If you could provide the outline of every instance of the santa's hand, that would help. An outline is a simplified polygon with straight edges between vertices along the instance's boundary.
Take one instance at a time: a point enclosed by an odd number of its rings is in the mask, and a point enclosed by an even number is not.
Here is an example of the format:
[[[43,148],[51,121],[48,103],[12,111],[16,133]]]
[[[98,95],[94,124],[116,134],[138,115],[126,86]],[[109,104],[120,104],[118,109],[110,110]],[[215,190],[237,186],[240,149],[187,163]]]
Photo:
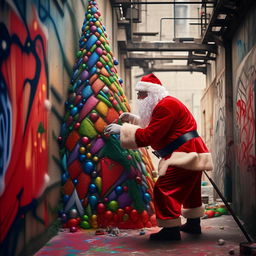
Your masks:
[[[122,126],[114,123],[112,123],[105,127],[104,132],[104,134],[120,134],[121,127]]]
[[[123,122],[127,122],[133,124],[138,124],[140,119],[140,117],[134,114],[127,112],[122,113],[119,117],[119,121],[120,120]]]

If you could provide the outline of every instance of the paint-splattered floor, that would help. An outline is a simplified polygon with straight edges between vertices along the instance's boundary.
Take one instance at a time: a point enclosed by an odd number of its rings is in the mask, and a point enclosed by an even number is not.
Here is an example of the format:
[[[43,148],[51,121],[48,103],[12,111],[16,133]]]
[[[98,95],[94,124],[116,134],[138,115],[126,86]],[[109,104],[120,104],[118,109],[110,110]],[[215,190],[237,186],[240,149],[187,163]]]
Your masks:
[[[108,234],[104,235],[95,235],[95,230],[79,231],[75,233],[71,233],[67,231],[61,232],[47,243],[44,247],[35,254],[35,256],[40,256],[44,255],[59,256],[89,255],[94,256],[117,255],[128,256],[132,255],[157,256],[174,255],[187,256],[191,255],[204,256],[212,255],[216,256],[229,255],[239,255],[239,242],[247,241],[230,214],[224,216],[202,220],[202,235],[189,235],[182,232],[182,241],[174,242],[153,242],[148,240],[149,234],[158,231],[160,228],[155,228],[145,229],[145,235],[140,235],[140,230],[120,230],[121,232],[117,237],[113,237]],[[218,240],[222,239],[226,242],[222,245],[218,245]]]

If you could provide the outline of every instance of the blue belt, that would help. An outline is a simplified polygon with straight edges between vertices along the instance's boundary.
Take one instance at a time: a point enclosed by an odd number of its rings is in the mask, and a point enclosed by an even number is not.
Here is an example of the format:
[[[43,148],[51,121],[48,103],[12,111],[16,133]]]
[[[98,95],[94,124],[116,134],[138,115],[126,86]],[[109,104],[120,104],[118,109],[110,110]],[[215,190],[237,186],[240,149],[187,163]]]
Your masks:
[[[164,148],[159,150],[153,151],[151,152],[159,158],[162,157],[162,158],[168,155],[169,155],[183,144],[191,139],[199,136],[196,130],[185,133],[185,134],[182,135],[175,140],[169,144]]]

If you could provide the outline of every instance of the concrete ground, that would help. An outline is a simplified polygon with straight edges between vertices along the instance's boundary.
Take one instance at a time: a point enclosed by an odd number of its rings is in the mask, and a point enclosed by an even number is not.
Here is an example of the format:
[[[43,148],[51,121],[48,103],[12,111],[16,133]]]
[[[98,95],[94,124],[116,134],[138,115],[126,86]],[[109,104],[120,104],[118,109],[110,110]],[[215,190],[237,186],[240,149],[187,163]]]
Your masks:
[[[223,216],[206,219],[202,219],[202,235],[189,235],[182,232],[182,240],[177,242],[153,242],[148,239],[150,233],[157,232],[159,228],[154,228],[144,229],[145,233],[144,235],[139,234],[141,230],[120,230],[120,234],[117,236],[111,236],[107,233],[103,235],[95,235],[95,230],[84,230],[71,233],[67,230],[61,232],[53,238],[42,248],[34,256],[40,256],[44,255],[53,256],[63,256],[86,255],[97,256],[112,255],[129,256],[133,255],[154,256],[176,255],[185,256],[195,255],[200,256],[212,255],[216,256],[229,255],[239,255],[239,242],[246,242],[246,239],[233,219],[231,215],[221,215]],[[223,244],[220,244],[220,238]]]

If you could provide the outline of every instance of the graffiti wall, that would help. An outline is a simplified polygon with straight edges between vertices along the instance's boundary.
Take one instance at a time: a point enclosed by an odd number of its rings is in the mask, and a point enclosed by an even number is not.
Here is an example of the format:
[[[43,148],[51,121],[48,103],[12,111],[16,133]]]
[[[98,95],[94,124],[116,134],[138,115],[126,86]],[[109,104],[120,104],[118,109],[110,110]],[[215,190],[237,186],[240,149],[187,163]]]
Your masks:
[[[63,112],[63,98],[65,98],[67,85],[70,78],[74,61],[74,54],[77,50],[81,24],[86,7],[86,1],[53,1],[27,0],[21,1],[13,0],[0,2],[0,231],[0,255],[15,255],[23,251],[31,241],[50,228],[56,218],[60,188],[60,166],[58,162],[58,146],[56,140]]]
[[[240,213],[245,219],[250,221],[251,224],[254,223],[253,227],[255,227],[256,201],[255,196],[251,196],[256,194],[256,175],[255,128],[256,114],[255,110],[256,74],[256,47],[254,47],[244,58],[239,67],[236,73],[234,86],[234,116],[235,124],[234,122],[235,141],[236,163],[235,177],[236,189],[234,193],[236,205]]]
[[[256,31],[256,18],[255,20],[256,11],[254,7],[246,17],[244,23],[241,24],[233,40],[233,64],[233,93],[234,125],[234,136],[235,148],[236,166],[234,172],[234,185],[233,190],[235,207],[240,216],[244,220],[252,234],[256,235],[255,227],[256,225],[255,217],[256,211],[256,199],[254,195],[256,194],[256,151],[255,131],[256,111],[256,102],[255,98],[256,88],[256,39],[255,35]]]
[[[213,156],[214,166],[214,179],[217,183],[218,187],[221,191],[224,191],[224,173],[226,162],[226,155],[222,152],[225,152],[226,145],[225,132],[225,89],[224,72],[222,72],[216,80],[214,88],[214,98],[213,96],[214,101],[213,112],[214,112],[213,117],[213,138],[212,142],[215,146],[213,152],[212,151]]]

